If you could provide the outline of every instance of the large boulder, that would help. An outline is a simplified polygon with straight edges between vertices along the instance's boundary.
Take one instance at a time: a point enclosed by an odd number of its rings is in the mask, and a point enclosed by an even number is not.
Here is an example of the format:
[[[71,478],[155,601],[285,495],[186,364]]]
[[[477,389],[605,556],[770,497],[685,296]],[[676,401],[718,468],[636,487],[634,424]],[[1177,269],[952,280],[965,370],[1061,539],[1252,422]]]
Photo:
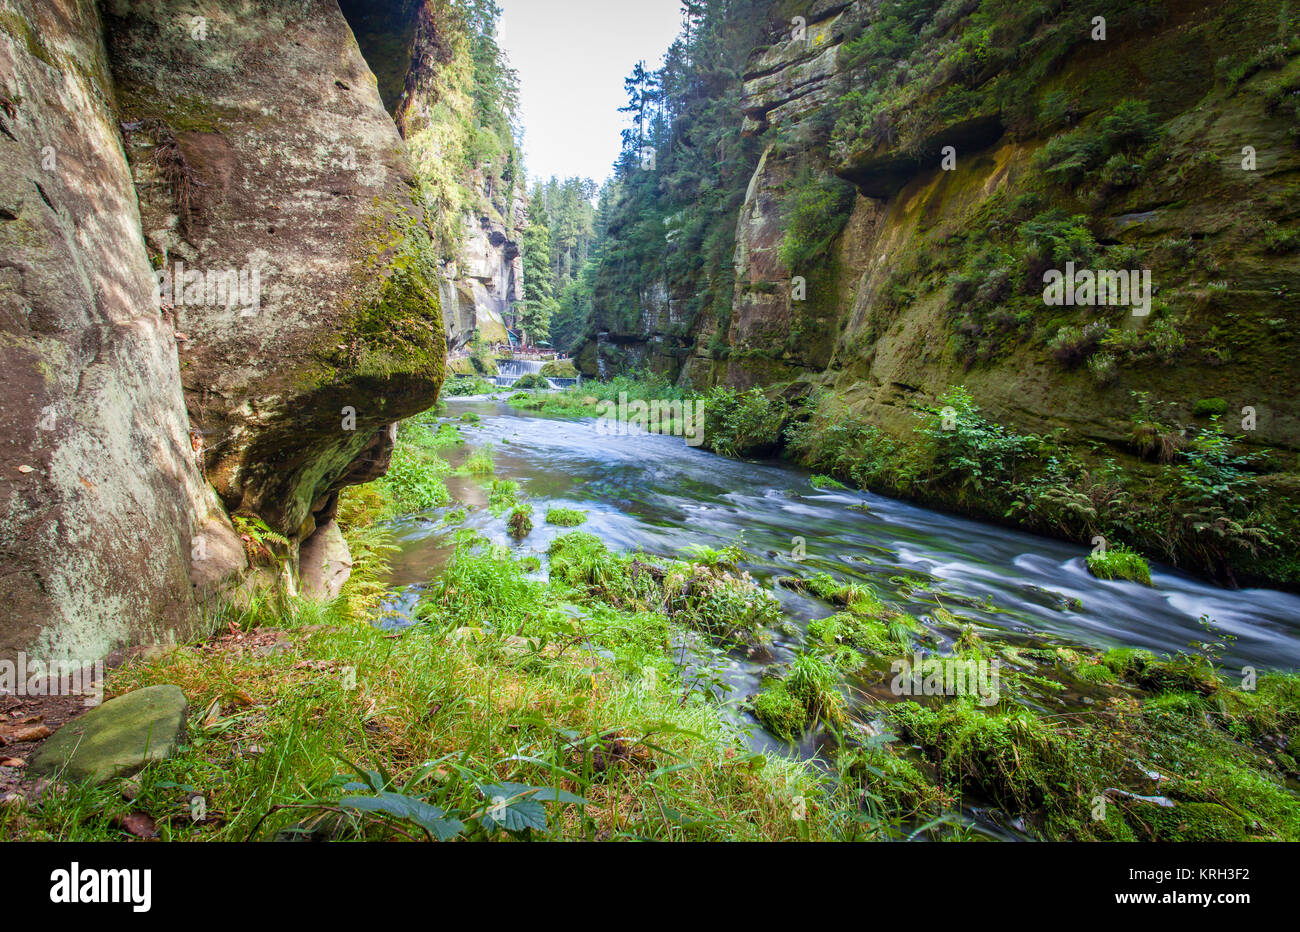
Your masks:
[[[334,0],[269,0],[255,4],[222,4],[199,12],[185,0],[133,0],[105,4],[108,45],[151,257],[163,274],[163,306],[185,337],[180,366],[190,418],[201,435],[207,475],[229,510],[258,517],[295,540],[353,471],[353,464],[390,424],[431,406],[441,385],[445,347],[436,255],[406,149],[339,6]]]

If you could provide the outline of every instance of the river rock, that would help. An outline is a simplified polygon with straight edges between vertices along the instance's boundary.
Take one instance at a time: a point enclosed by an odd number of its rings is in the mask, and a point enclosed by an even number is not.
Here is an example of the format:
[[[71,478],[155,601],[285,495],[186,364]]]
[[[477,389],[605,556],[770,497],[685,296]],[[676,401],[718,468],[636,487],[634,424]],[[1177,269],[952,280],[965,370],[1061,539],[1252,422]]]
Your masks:
[[[132,775],[147,763],[171,757],[185,734],[187,700],[180,688],[173,685],[159,685],[136,690],[109,701],[61,727],[43,746],[31,764],[31,773],[39,775],[63,774],[67,779],[100,783],[112,778]]]
[[[337,597],[350,575],[353,564],[349,548],[337,523],[332,520],[316,530],[314,534],[304,542],[300,550],[300,585],[303,596],[312,599],[330,601]]]

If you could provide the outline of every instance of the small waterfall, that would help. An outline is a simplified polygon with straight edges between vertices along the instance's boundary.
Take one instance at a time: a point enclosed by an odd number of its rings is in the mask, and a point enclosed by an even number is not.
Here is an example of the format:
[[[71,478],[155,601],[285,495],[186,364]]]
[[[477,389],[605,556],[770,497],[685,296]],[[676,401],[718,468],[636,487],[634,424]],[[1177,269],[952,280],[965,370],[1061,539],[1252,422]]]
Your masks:
[[[509,387],[525,375],[538,374],[544,364],[540,360],[497,359],[498,374],[493,377],[494,384],[500,387]],[[548,385],[552,388],[556,388],[555,384],[548,379]]]
[[[511,360],[498,360],[498,375],[512,380],[517,379],[527,374],[534,374],[539,373],[543,365],[542,361],[510,359]]]

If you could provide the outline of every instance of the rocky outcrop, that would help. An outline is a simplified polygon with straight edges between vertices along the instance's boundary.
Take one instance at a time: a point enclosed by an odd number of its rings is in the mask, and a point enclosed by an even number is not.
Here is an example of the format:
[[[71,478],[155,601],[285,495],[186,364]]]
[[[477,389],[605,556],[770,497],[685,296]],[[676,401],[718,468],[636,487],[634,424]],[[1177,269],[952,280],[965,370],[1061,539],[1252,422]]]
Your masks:
[[[412,196],[415,174],[409,153],[335,0],[216,4],[200,10],[177,0],[71,0],[60,5],[17,0],[0,15],[0,322],[5,380],[0,399],[4,469],[0,473],[0,655],[99,658],[113,647],[189,636],[199,622],[201,602],[222,596],[248,564],[226,513],[259,520],[287,539],[292,570],[299,542],[331,522],[339,488],[383,474],[392,449],[393,423],[435,402],[446,358],[439,263],[426,204]]]
[[[507,325],[514,323],[514,303],[523,299],[523,271],[519,245],[528,219],[521,172],[506,154],[503,165],[463,168],[473,162],[467,125],[476,105],[470,81],[475,66],[469,60],[465,36],[442,20],[439,6],[430,0],[386,0],[378,4],[350,0],[342,5],[368,60],[372,60],[381,76],[381,86],[390,88],[384,99],[409,150],[417,182],[442,214],[436,226],[443,253],[442,274],[448,285],[442,292],[447,345],[454,350],[470,341],[475,334],[488,343],[508,343]],[[394,96],[399,71],[401,92]]]
[[[523,300],[523,269],[519,242],[526,219],[526,207],[518,198],[511,213],[510,227],[490,216],[464,217],[464,232],[459,256],[444,269],[451,283],[454,306],[447,314],[447,340],[452,347],[466,344],[476,331],[482,340],[489,343],[509,343],[507,326],[515,316],[514,303]]]
[[[202,440],[208,477],[230,510],[255,515],[284,535],[295,537],[381,429],[432,404],[441,381],[444,352],[436,254],[409,193],[414,171],[344,18],[332,1],[260,3],[258,17],[240,17],[234,9],[205,21],[197,35],[180,0],[122,4],[107,19],[110,55],[139,190],[146,240],[170,287],[162,303],[186,338],[181,351],[181,371],[192,421]],[[239,296],[211,285],[223,276],[239,283]]]
[[[226,556],[216,547],[194,546],[203,525],[217,542],[230,528],[205,492],[184,406],[173,327],[158,312],[134,189],[123,147],[98,12],[92,0],[53,5],[36,0],[17,0],[0,17],[0,285],[0,358],[4,373],[0,404],[0,658],[25,651],[39,658],[99,658],[117,643],[144,641],[189,631],[197,613],[190,577],[191,564],[214,581],[239,568],[243,552]]]

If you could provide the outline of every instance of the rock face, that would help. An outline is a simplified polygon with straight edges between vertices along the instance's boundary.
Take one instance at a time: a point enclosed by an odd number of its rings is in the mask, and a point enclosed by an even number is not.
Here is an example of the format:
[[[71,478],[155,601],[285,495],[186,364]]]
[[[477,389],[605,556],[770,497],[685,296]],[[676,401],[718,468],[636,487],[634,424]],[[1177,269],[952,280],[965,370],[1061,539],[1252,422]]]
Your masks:
[[[187,700],[180,688],[172,685],[159,685],[136,690],[111,700],[64,725],[47,740],[31,763],[33,775],[57,775],[69,780],[100,783],[115,777],[129,777],[148,763],[171,757],[185,736]]]
[[[1300,380],[1300,361],[1292,348],[1300,280],[1300,205],[1292,191],[1300,160],[1300,68],[1293,11],[1279,0],[1229,7],[1179,0],[1106,6],[1107,36],[1095,35],[1097,8],[1077,0],[1036,8],[988,2],[818,3],[803,11],[775,0],[744,20],[765,23],[766,38],[726,87],[741,145],[755,147],[753,167],[742,181],[723,172],[748,163],[748,150],[719,163],[707,181],[737,205],[730,269],[719,247],[699,263],[671,262],[675,212],[699,175],[685,143],[719,132],[715,114],[684,114],[658,158],[671,168],[651,187],[633,172],[622,178],[632,209],[613,208],[596,291],[594,327],[576,362],[589,375],[648,366],[688,386],[762,386],[789,399],[827,392],[848,416],[905,444],[913,441],[916,413],[963,385],[984,416],[1018,432],[1056,436],[1102,468],[1110,457],[1154,488],[1178,490],[1185,474],[1142,441],[1143,430],[1185,438],[1210,436],[1213,415],[1253,458],[1269,503],[1264,521],[1285,541],[1300,503],[1300,403],[1284,388]],[[1075,268],[1151,275],[1148,306],[1045,301],[1043,274]],[[644,217],[666,216],[668,250],[650,250]],[[1295,561],[1278,556],[1262,578],[1297,585]],[[1210,564],[1195,553],[1180,553],[1187,566]],[[660,284],[665,265],[677,275],[670,287]],[[1253,573],[1248,559],[1228,572]],[[934,489],[913,494],[943,503]],[[1157,507],[1134,522],[1156,522]]]
[[[180,366],[192,421],[202,437],[208,477],[230,510],[260,517],[284,535],[296,536],[310,516],[323,510],[358,456],[387,425],[428,407],[437,396],[444,355],[436,254],[410,196],[412,168],[395,125],[385,111],[375,82],[336,3],[259,3],[257,17],[222,7],[196,32],[184,2],[109,4],[109,50],[141,200],[145,232],[154,259],[170,277],[171,314],[186,337]],[[240,285],[238,297],[203,286],[231,272]]]
[[[196,614],[190,579],[192,538],[211,519],[216,535],[224,520],[205,492],[189,434],[172,328],[158,313],[132,180],[123,149],[97,9],[91,0],[58,4],[18,0],[0,16],[0,334],[0,461],[0,658],[24,651],[43,658],[99,658],[117,643],[155,639],[167,631],[188,632]],[[215,559],[202,568],[217,579],[240,566],[241,554],[224,564]]]
[[[454,347],[468,342],[476,330],[483,341],[490,343],[508,343],[507,325],[514,317],[514,303],[523,299],[523,270],[519,244],[525,211],[522,201],[516,201],[510,228],[489,216],[465,219],[465,233],[458,261],[451,263],[446,271],[453,284],[452,297],[456,305],[447,313],[448,343]]]
[[[289,561],[318,525],[329,526],[339,488],[381,475],[391,455],[394,423],[433,404],[441,384],[446,344],[441,309],[440,253],[429,234],[435,219],[415,191],[411,157],[336,1],[320,0],[214,4],[200,11],[180,0],[67,0],[58,4],[14,0],[0,16],[0,362],[7,374],[0,392],[0,656],[99,658],[114,647],[194,635],[204,601],[219,597],[248,566],[227,513],[259,519],[289,540]]]
[[[452,167],[470,162],[465,120],[475,109],[474,92],[469,83],[473,70],[461,37],[443,21],[439,5],[431,0],[382,0],[376,3],[346,0],[342,6],[368,59],[390,75],[384,82],[393,89],[384,99],[408,148],[418,182],[444,209],[437,227],[444,254],[442,295],[447,345],[455,349],[470,341],[475,334],[488,343],[506,343],[514,314],[513,303],[523,300],[523,269],[519,243],[527,223],[527,206],[520,173],[509,157],[493,171]],[[396,72],[403,71],[398,94]]]

